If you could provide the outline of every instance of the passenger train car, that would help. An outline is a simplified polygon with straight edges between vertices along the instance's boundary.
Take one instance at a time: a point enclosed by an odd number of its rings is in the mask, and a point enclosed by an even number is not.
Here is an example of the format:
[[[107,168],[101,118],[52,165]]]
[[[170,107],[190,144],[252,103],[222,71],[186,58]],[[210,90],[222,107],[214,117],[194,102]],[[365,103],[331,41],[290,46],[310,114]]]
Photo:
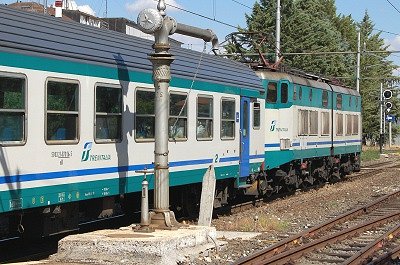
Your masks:
[[[61,20],[48,16],[23,12],[0,5],[0,241],[16,236],[46,236],[77,229],[79,224],[131,212],[139,208],[142,174],[136,171],[153,168],[154,152],[154,90],[152,78],[152,67],[147,57],[151,52],[152,41]],[[302,77],[259,69],[254,70],[237,62],[211,55],[204,55],[192,89],[191,85],[201,53],[173,46],[170,52],[176,56],[171,68],[169,135],[170,197],[172,209],[189,211],[198,201],[203,176],[210,165],[214,165],[217,181],[214,207],[228,203],[229,197],[241,193],[261,196],[324,179],[329,180],[331,176],[340,177],[359,167],[358,156],[360,152],[360,96],[355,91]],[[152,189],[154,180],[151,173],[148,177]]]

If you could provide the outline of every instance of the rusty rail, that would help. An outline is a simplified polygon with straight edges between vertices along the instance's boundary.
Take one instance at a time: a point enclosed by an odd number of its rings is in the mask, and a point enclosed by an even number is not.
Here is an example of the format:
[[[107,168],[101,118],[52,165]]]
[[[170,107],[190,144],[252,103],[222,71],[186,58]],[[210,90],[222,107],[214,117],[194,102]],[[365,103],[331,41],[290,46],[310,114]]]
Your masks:
[[[396,197],[400,195],[400,190],[391,194],[384,196],[379,199],[364,206],[359,207],[321,224],[306,230],[296,235],[292,236],[273,245],[267,248],[250,255],[242,258],[238,260],[233,263],[234,265],[245,264],[268,264],[264,262],[267,260],[271,263],[270,259],[277,257],[283,257],[283,253],[290,252],[290,248],[293,248],[300,244],[304,239],[309,238],[315,235],[336,225],[344,222],[348,220],[369,212],[378,207],[378,205],[388,200]]]

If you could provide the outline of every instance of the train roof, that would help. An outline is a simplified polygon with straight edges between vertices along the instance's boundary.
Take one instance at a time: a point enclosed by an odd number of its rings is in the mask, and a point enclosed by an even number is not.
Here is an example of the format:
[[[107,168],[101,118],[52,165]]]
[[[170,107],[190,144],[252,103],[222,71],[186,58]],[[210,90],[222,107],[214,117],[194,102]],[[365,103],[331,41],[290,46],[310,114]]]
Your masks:
[[[111,67],[122,67],[126,70],[151,73],[153,68],[148,58],[148,54],[153,53],[152,47],[153,41],[148,40],[105,29],[101,29],[74,22],[65,21],[48,15],[31,13],[14,9],[0,4],[0,51],[9,52],[69,61],[86,63]],[[261,81],[252,69],[240,63],[214,55],[204,54],[197,76],[196,81],[208,82],[248,89],[259,92],[263,92]],[[190,50],[178,47],[170,47],[175,59],[171,66],[171,73],[173,78],[175,77],[192,80],[197,68],[201,54],[200,52]]]
[[[331,89],[335,92],[344,94],[348,94],[356,96],[361,96],[356,90],[341,86],[315,80],[283,72],[275,72],[263,70],[258,70],[257,73],[262,79],[272,80],[277,81],[282,79],[287,80],[293,83],[306,86],[318,88],[326,90],[331,91]]]

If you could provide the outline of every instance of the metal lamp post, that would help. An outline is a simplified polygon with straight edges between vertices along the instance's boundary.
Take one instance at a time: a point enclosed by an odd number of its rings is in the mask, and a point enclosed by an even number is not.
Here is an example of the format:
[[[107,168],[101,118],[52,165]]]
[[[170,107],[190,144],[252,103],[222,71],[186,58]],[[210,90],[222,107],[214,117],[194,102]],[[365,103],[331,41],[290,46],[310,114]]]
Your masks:
[[[182,24],[178,24],[173,18],[166,16],[165,12],[166,6],[164,0],[160,0],[157,6],[158,11],[154,9],[146,9],[140,12],[137,20],[140,28],[143,32],[150,34],[154,34],[155,38],[154,49],[154,53],[149,55],[149,59],[153,65],[153,80],[155,88],[155,135],[154,168],[155,175],[154,186],[154,210],[150,212],[151,226],[164,229],[173,229],[179,226],[176,220],[173,212],[169,210],[169,181],[168,146],[169,134],[168,130],[169,106],[169,94],[168,90],[171,77],[170,66],[175,58],[169,52],[170,46],[168,36],[176,32],[181,34],[199,38],[212,42],[214,51],[218,49],[218,40],[215,34],[210,30],[206,30]]]

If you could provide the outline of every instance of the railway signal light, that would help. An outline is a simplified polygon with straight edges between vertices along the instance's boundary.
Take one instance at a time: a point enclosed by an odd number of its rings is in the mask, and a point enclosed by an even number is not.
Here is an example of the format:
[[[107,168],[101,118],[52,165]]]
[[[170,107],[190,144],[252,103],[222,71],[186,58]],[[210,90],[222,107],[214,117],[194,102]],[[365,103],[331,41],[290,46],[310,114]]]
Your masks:
[[[386,100],[391,98],[393,93],[392,92],[391,90],[385,90],[383,93],[383,98]]]
[[[391,102],[387,102],[385,103],[386,109],[391,109],[393,106]]]

